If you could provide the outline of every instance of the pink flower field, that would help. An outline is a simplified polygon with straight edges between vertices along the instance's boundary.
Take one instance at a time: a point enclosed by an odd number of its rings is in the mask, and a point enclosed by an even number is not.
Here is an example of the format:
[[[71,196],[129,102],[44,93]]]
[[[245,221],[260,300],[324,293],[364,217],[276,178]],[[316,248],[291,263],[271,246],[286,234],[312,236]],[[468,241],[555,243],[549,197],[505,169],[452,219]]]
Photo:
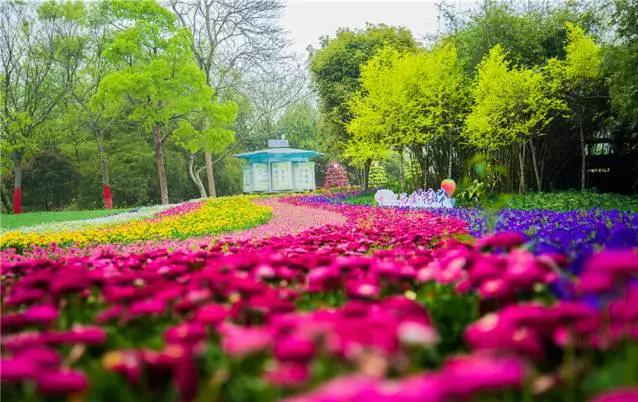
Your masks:
[[[258,199],[253,202],[273,208],[270,222],[244,231],[192,239],[62,248],[56,246],[0,251],[2,266],[2,399],[9,401],[271,401],[352,402],[561,401],[629,402],[638,400],[638,253],[635,248],[598,248],[573,271],[574,256],[531,250],[528,236],[514,230],[470,236],[470,221],[433,212],[316,202],[309,196]],[[187,204],[173,214],[187,213],[192,207]]]

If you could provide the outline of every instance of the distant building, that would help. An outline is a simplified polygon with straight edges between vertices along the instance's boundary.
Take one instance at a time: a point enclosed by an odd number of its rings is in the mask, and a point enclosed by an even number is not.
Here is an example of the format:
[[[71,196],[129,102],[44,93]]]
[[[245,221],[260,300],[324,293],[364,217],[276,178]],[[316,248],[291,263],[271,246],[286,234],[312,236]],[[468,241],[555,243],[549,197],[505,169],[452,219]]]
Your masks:
[[[234,155],[249,162],[243,169],[243,193],[269,193],[291,191],[304,191],[315,190],[315,164],[310,159],[320,154],[315,151],[290,148],[287,140],[268,140],[268,148],[261,150]]]

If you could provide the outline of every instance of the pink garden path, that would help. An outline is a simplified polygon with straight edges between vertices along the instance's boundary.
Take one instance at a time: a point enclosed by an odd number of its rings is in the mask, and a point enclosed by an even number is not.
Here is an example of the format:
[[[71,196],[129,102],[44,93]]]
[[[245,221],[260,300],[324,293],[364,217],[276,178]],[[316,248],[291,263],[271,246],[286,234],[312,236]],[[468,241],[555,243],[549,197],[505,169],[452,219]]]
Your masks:
[[[266,205],[272,207],[272,217],[267,223],[249,229],[226,233],[219,235],[219,238],[223,238],[235,240],[257,240],[275,236],[294,235],[309,229],[326,225],[345,225],[347,222],[347,217],[339,213],[318,208],[294,205],[280,201],[278,198],[257,198],[253,202],[259,205]]]

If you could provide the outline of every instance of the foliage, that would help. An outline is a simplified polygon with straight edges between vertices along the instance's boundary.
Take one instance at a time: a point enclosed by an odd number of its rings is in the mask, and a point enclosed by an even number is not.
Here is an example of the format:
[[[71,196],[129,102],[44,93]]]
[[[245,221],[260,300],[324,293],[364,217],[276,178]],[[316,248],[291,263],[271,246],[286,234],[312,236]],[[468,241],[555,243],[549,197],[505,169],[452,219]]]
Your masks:
[[[610,79],[609,83],[612,105],[622,119],[634,127],[638,127],[638,75],[634,73],[638,70],[638,4],[631,0],[615,0],[614,5],[614,19],[617,26],[615,43],[607,47],[605,60],[606,68],[606,74]]]
[[[182,239],[190,237],[210,235],[233,230],[251,227],[267,221],[271,214],[271,208],[264,206],[257,206],[251,202],[251,197],[240,196],[211,199],[204,201],[186,203],[160,213],[152,218],[119,224],[65,231],[56,231],[48,233],[4,232],[0,238],[0,248],[12,247],[22,249],[35,245],[48,245],[52,243],[62,246],[83,246],[91,244],[118,243],[126,243],[145,240]]]
[[[344,126],[350,119],[351,114],[348,108],[348,101],[360,87],[359,79],[362,66],[379,50],[385,47],[389,47],[399,50],[415,50],[418,46],[408,29],[391,27],[384,25],[368,25],[365,30],[354,31],[347,29],[339,30],[334,38],[323,37],[321,41],[321,47],[312,54],[310,65],[310,70],[317,87],[323,110],[326,114],[330,123],[334,124],[332,133],[335,137],[333,142],[337,149],[342,149],[347,139]]]
[[[386,173],[385,165],[381,162],[377,161],[374,161],[371,166],[370,170],[369,179],[369,188],[380,188],[386,186],[388,181]]]
[[[473,91],[474,104],[471,112],[467,117],[464,134],[470,143],[478,148],[492,151],[515,144],[524,143],[543,132],[544,128],[549,125],[557,112],[565,108],[564,103],[552,94],[546,84],[548,80],[541,73],[528,69],[511,67],[501,46],[497,44],[479,66],[477,84]]]
[[[25,204],[35,210],[43,210],[47,211],[59,209],[73,201],[74,191],[79,181],[79,174],[72,163],[70,159],[53,150],[54,151],[43,151],[33,156],[24,170],[24,184],[32,188],[37,189],[37,193],[30,193],[25,199]]]
[[[608,210],[633,211],[638,213],[638,197],[607,193],[579,192],[574,191],[572,192],[546,193],[532,193],[521,195],[513,195],[508,198],[507,206],[511,208],[528,210],[535,209],[544,209],[561,211],[578,210],[588,210],[598,208]]]
[[[349,104],[353,118],[346,126],[355,141],[372,144],[380,143],[390,147],[407,146],[413,144],[422,144],[446,135],[451,135],[462,121],[462,113],[466,96],[457,60],[456,49],[450,45],[444,45],[429,52],[413,53],[402,53],[392,48],[386,48],[381,51],[362,67],[361,78],[362,90],[355,95]]]

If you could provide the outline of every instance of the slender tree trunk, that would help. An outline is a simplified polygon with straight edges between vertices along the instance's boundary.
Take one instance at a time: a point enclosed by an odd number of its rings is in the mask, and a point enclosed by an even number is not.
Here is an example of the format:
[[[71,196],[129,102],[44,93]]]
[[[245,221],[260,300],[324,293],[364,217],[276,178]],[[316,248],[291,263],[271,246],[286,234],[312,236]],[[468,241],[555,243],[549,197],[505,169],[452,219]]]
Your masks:
[[[364,170],[363,175],[364,175],[363,179],[364,191],[369,189],[369,176],[370,168],[372,163],[372,159],[368,159],[365,163],[364,166]]]
[[[189,175],[192,181],[194,182],[198,189],[202,198],[206,198],[207,196],[205,188],[199,176],[195,171],[194,165],[195,155],[196,154],[191,154],[189,157],[189,164],[188,168],[189,172]]]
[[[9,202],[8,192],[4,184],[4,182],[0,182],[0,197],[2,204],[2,209],[8,213],[12,210],[12,206],[10,200]]]
[[[452,177],[453,157],[453,145],[451,140],[449,140],[449,144],[448,161],[447,174],[447,178],[451,178]]]
[[[204,152],[205,159],[206,173],[207,177],[208,187],[208,192],[209,196],[215,198],[216,196],[216,187],[213,172],[212,154],[209,152]]]
[[[519,192],[520,194],[524,193],[526,188],[525,181],[525,148],[525,144],[524,142],[521,146],[520,152],[518,153],[519,161],[520,176],[519,177]]]
[[[536,149],[531,138],[529,142],[532,159],[534,172],[536,180],[537,186],[537,191],[540,192],[542,191],[542,181],[537,162]]]
[[[401,191],[404,191],[405,187],[405,182],[404,163],[404,159],[403,150],[401,150],[399,154],[400,158],[400,183],[400,187]]]
[[[156,125],[153,130],[154,149],[155,153],[156,165],[160,190],[161,197],[161,201],[162,205],[167,205],[169,202],[167,179],[165,169],[163,150],[163,146],[161,136],[160,126]]]
[[[13,204],[13,210],[14,214],[20,214],[22,211],[22,156],[19,152],[14,152],[12,156],[13,161],[14,165],[14,181]]]
[[[102,140],[98,138],[98,147],[99,153],[101,174],[103,190],[103,197],[104,205],[105,209],[112,209],[112,196],[110,184],[109,169],[109,163],[105,148]]]
[[[581,157],[581,169],[580,179],[581,191],[586,189],[586,154],[585,141],[582,122],[582,118],[579,118],[579,134]]]

